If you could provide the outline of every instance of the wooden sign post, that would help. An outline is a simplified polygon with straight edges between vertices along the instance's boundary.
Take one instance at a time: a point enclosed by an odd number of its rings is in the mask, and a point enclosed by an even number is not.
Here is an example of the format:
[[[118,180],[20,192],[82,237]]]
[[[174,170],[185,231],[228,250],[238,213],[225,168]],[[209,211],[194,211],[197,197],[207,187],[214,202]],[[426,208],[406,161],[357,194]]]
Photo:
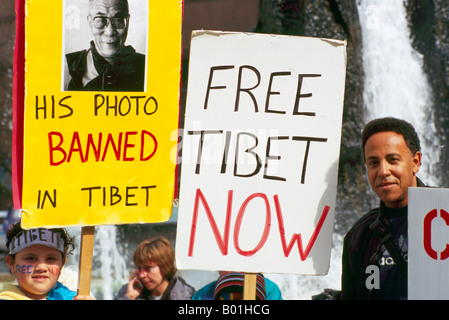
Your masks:
[[[244,278],[244,284],[243,299],[246,300],[255,300],[256,294],[256,292],[257,274],[253,273],[245,273]]]
[[[78,295],[90,295],[91,289],[91,278],[93,255],[94,242],[94,238],[95,226],[85,226],[87,227],[82,227],[81,234],[80,256],[79,261],[79,274],[78,291]]]

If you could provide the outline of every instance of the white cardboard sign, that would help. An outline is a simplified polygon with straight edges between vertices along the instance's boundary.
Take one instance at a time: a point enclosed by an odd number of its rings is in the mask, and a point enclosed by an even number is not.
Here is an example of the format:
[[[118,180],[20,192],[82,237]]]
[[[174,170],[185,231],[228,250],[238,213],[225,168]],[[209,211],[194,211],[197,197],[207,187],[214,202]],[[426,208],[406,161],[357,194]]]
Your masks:
[[[185,123],[182,139],[182,156],[180,194],[176,250],[177,265],[179,269],[224,270],[301,274],[326,274],[329,267],[336,193],[346,66],[346,42],[337,40],[265,34],[201,31],[196,31],[192,35]]]
[[[449,299],[449,195],[449,189],[429,188],[409,188],[408,229],[409,246],[408,255],[408,299],[413,300],[417,299],[424,300],[445,300]]]

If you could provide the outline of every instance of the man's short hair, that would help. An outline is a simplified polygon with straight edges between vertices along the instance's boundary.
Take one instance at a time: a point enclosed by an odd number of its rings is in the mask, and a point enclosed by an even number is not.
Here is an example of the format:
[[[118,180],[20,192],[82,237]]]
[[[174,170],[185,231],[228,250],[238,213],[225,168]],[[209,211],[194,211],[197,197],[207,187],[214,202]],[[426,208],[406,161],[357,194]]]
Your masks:
[[[362,149],[364,154],[365,150],[365,146],[367,141],[373,134],[381,132],[395,132],[402,135],[406,144],[413,154],[421,150],[419,138],[413,126],[407,121],[391,117],[385,117],[372,120],[366,124],[362,132]]]

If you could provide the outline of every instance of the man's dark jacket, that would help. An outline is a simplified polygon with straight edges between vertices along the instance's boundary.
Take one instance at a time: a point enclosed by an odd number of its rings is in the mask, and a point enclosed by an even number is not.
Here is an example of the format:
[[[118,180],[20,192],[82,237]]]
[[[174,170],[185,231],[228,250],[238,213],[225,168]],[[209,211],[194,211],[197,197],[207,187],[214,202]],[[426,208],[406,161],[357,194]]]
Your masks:
[[[373,209],[358,220],[355,224],[345,236],[342,257],[342,286],[341,299],[347,300],[356,299],[372,299],[372,294],[365,284],[368,275],[366,269],[369,265],[375,265],[378,263],[380,246],[380,237],[372,231],[371,227],[380,214],[382,218],[382,202],[380,207]],[[417,178],[417,183],[418,187],[425,187],[421,180]],[[405,282],[407,281],[405,275]]]

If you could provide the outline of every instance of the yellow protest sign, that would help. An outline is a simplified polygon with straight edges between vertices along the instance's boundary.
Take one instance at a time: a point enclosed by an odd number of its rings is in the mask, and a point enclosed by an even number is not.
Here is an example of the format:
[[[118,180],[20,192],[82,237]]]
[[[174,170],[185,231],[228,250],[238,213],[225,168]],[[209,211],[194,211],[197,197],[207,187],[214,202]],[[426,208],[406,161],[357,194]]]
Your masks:
[[[173,157],[177,142],[180,84],[182,0],[132,0],[128,4],[126,0],[75,0],[55,1],[37,0],[26,2],[25,38],[26,46],[23,183],[22,192],[22,224],[24,228],[160,222],[170,219],[175,186],[176,161]]]

